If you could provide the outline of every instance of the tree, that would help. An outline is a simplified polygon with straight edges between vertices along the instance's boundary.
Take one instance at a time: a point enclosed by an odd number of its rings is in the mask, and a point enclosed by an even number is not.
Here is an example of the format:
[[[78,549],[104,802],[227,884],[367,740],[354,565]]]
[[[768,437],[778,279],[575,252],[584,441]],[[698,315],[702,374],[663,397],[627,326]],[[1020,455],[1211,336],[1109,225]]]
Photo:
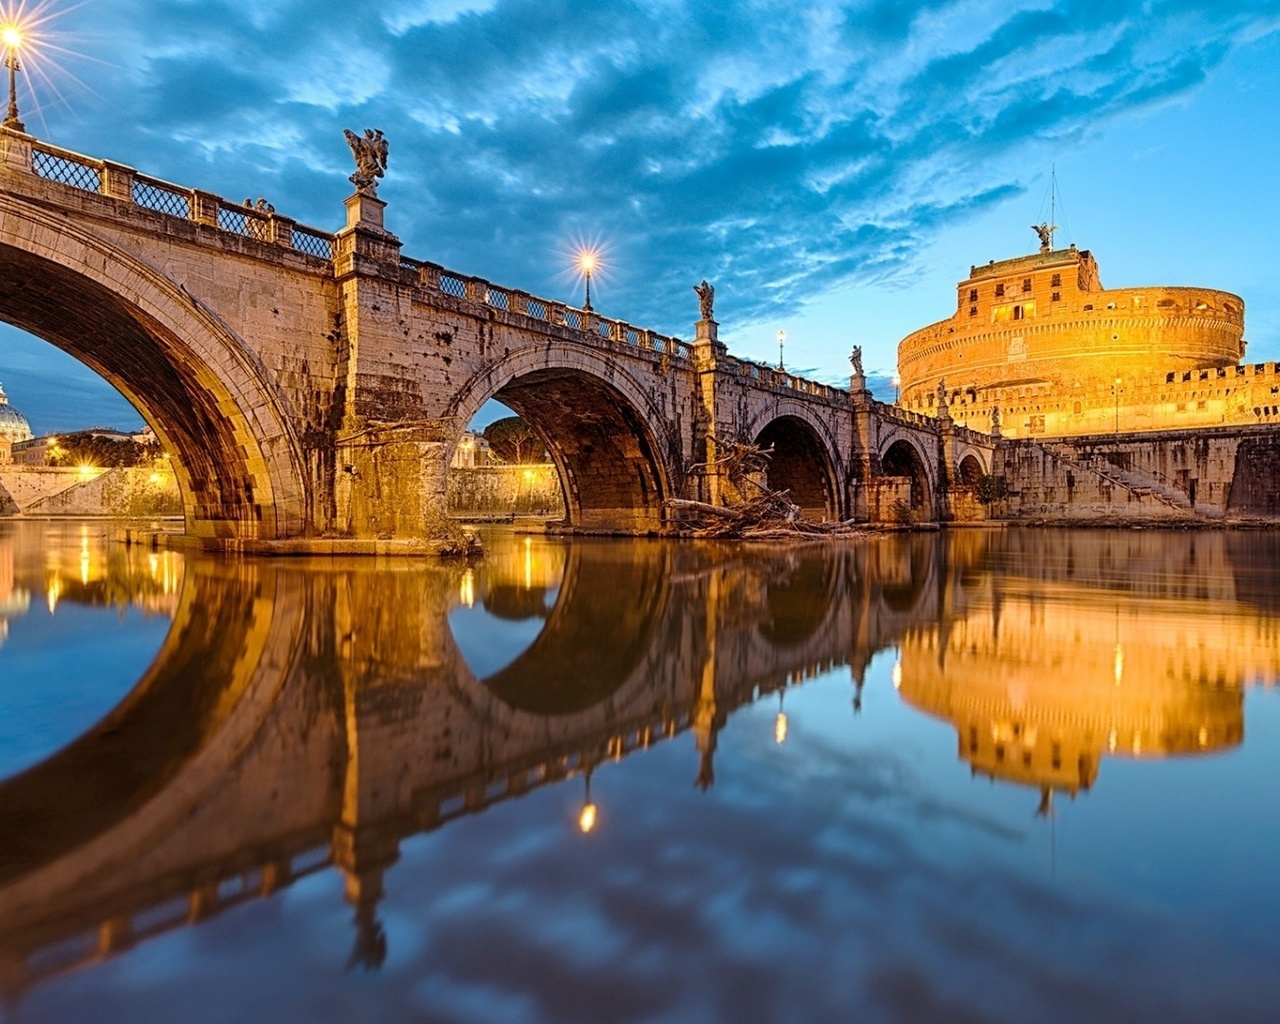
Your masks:
[[[503,462],[514,463],[545,462],[548,456],[545,446],[537,433],[528,423],[517,415],[496,420],[483,430],[483,435],[488,442],[496,458]]]
[[[89,430],[59,436],[49,450],[48,463],[54,466],[71,466],[88,465],[103,468],[140,465],[160,457],[160,448],[157,442],[143,443],[132,440],[101,436]]]

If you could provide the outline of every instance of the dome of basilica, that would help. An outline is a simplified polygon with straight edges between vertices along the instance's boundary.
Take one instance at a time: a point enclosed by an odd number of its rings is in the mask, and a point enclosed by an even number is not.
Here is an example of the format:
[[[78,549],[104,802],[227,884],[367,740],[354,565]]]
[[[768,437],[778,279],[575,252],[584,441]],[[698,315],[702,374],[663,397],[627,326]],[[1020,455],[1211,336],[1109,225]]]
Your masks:
[[[10,405],[1,385],[0,388],[0,436],[14,443],[30,440],[33,436],[27,419],[16,409]]]

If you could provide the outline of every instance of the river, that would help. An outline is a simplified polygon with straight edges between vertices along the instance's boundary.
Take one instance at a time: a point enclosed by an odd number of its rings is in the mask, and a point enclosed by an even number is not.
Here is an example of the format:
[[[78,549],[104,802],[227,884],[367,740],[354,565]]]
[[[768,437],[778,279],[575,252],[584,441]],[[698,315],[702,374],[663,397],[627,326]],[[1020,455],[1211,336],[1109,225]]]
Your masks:
[[[106,523],[0,521],[0,1001],[13,1022],[420,1021],[467,1022],[1274,1021],[1280,993],[1273,957],[1280,913],[1280,691],[1280,536],[1269,533],[977,529],[879,537],[804,548],[486,535],[486,555],[472,564],[408,560],[235,560],[119,546]]]

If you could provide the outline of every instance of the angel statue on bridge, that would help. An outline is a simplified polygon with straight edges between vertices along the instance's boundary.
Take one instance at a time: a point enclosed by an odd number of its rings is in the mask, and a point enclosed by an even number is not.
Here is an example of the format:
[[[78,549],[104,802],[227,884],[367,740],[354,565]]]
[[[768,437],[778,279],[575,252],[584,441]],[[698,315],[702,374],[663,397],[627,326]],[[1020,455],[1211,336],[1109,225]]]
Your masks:
[[[386,171],[389,148],[389,144],[381,129],[365,129],[364,138],[348,129],[343,130],[356,162],[357,171],[348,178],[356,188],[357,192],[376,198],[376,179],[383,177]]]
[[[707,321],[713,321],[713,306],[715,291],[714,286],[704,279],[699,285],[693,288],[699,299],[701,319]]]
[[[850,356],[850,360],[853,370],[853,375],[860,377],[864,375],[862,360],[862,349],[860,345],[853,345]]]

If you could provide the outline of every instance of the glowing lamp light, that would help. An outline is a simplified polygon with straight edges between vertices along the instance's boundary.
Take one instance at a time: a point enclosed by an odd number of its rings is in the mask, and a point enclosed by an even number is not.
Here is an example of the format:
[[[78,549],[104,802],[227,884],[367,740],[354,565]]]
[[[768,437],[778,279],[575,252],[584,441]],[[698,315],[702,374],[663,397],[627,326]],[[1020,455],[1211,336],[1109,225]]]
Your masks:
[[[786,741],[788,729],[788,721],[785,712],[779,711],[775,719],[774,732],[775,743],[780,745]]]
[[[893,666],[891,675],[893,685],[895,690],[900,690],[902,682],[902,665],[901,661],[896,661]]]
[[[23,34],[18,26],[10,24],[0,30],[0,41],[7,50],[16,50],[21,47],[23,40]]]
[[[586,250],[579,253],[578,258],[579,267],[584,274],[591,274],[596,268],[597,260],[597,256],[595,252],[591,250]]]
[[[88,480],[92,475],[95,468],[91,465],[86,463],[79,465],[78,470],[79,477],[83,480]]]
[[[578,826],[580,831],[584,834],[590,833],[595,827],[597,820],[597,808],[594,803],[588,802],[583,806],[578,819]]]

